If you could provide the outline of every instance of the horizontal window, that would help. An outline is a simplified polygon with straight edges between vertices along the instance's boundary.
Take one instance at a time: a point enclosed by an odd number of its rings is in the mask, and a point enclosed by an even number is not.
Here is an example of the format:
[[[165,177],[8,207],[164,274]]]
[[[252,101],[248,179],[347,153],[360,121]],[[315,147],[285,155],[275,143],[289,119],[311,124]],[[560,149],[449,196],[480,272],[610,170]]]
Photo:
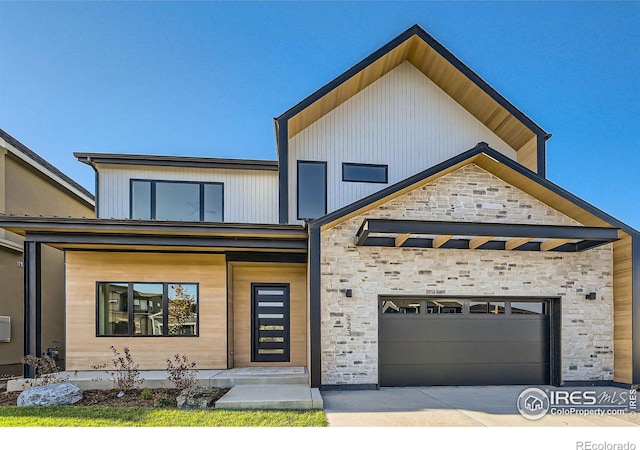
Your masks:
[[[342,180],[348,182],[384,183],[388,183],[388,166],[386,165],[367,164],[349,163],[342,163]]]
[[[384,301],[382,307],[382,314],[419,314],[421,309],[421,301],[395,299],[394,300]]]
[[[223,183],[217,183],[145,180],[131,180],[130,219],[154,220],[223,222],[223,212],[224,205],[223,198]]]
[[[131,283],[97,282],[97,336],[198,336],[198,285],[193,283]]]
[[[427,301],[426,310],[427,314],[463,314],[464,303],[463,301],[447,300],[439,300]]]
[[[380,299],[380,314],[387,315],[431,317],[438,315],[469,315],[480,318],[484,315],[497,315],[501,316],[510,315],[549,315],[549,300],[523,299],[494,298],[471,298],[467,299],[452,297],[432,298],[426,297],[421,298],[409,297],[387,297]]]
[[[546,303],[538,302],[511,302],[511,313],[514,314],[544,315],[546,314]]]

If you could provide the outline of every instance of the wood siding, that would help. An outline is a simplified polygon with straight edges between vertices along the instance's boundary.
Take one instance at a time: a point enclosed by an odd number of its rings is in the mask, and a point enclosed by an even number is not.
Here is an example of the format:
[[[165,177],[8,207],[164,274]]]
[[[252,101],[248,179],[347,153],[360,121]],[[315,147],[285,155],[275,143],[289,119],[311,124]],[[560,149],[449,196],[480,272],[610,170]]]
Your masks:
[[[307,366],[307,304],[306,265],[302,264],[244,263],[229,263],[233,283],[230,285],[233,307],[233,367],[262,366]],[[251,361],[251,283],[290,283],[290,363],[260,363]]]
[[[632,334],[633,330],[632,315],[632,237],[625,234],[622,239],[614,243],[613,263],[614,311],[614,381],[632,384]]]
[[[166,359],[176,354],[186,354],[190,360],[196,362],[198,369],[223,369],[227,367],[227,352],[226,267],[224,255],[200,254],[177,254],[101,252],[66,252],[66,324],[67,370],[90,370],[92,365],[110,362],[113,357],[109,347],[114,344],[121,352],[124,346],[129,347],[135,362],[140,363],[140,370],[166,370]],[[147,282],[186,282],[199,283],[199,337],[96,337],[96,281]]]
[[[405,61],[396,68],[291,138],[289,144],[289,221],[294,224],[297,220],[297,160],[327,161],[328,193],[328,212],[333,211],[475,146],[478,142],[483,141],[513,159],[517,159],[516,151],[507,144],[455,101],[409,62]],[[383,184],[342,182],[342,162],[385,164],[389,166],[389,184]]]
[[[277,209],[278,203],[277,171],[225,169],[178,167],[138,166],[106,165],[99,165],[98,208],[100,218],[128,219],[130,214],[130,179],[172,180],[210,182],[222,182],[224,186],[224,221],[238,223],[278,223]]]

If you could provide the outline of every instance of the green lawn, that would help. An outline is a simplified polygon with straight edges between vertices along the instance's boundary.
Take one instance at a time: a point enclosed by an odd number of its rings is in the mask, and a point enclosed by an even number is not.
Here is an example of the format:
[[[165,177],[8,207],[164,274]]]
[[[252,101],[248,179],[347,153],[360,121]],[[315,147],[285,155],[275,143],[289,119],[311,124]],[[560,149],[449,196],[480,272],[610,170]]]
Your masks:
[[[299,411],[295,410],[244,410],[240,411],[218,410],[193,410],[105,407],[84,407],[66,406],[44,407],[27,407],[7,406],[0,408],[0,427],[323,427],[327,425],[326,419],[322,410]]]

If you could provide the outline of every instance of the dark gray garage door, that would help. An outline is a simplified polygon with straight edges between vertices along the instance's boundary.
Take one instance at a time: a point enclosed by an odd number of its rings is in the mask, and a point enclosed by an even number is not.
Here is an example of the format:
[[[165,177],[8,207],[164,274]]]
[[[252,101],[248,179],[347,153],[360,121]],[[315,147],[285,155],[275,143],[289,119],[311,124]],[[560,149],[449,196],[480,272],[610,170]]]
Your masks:
[[[380,300],[379,321],[380,386],[460,385],[543,384],[550,384],[550,318],[548,301],[533,299],[522,300],[488,299],[426,299],[384,298]]]

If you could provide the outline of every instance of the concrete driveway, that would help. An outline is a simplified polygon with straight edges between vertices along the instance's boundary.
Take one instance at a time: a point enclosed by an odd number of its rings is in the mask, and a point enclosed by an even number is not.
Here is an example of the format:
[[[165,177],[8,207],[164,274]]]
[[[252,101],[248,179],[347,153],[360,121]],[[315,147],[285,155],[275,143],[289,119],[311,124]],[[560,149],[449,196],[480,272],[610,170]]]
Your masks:
[[[627,413],[621,416],[593,415],[547,415],[537,420],[526,419],[518,412],[516,404],[519,395],[527,386],[497,386],[467,387],[454,387],[382,388],[378,390],[337,391],[323,391],[324,408],[330,427],[442,427],[449,426],[464,427],[522,426],[563,427],[593,426],[602,427],[640,426],[640,417]],[[626,389],[607,387],[608,392],[615,391],[628,393]],[[601,389],[602,388],[572,388],[570,389]],[[552,387],[544,386],[537,386],[543,389]]]

